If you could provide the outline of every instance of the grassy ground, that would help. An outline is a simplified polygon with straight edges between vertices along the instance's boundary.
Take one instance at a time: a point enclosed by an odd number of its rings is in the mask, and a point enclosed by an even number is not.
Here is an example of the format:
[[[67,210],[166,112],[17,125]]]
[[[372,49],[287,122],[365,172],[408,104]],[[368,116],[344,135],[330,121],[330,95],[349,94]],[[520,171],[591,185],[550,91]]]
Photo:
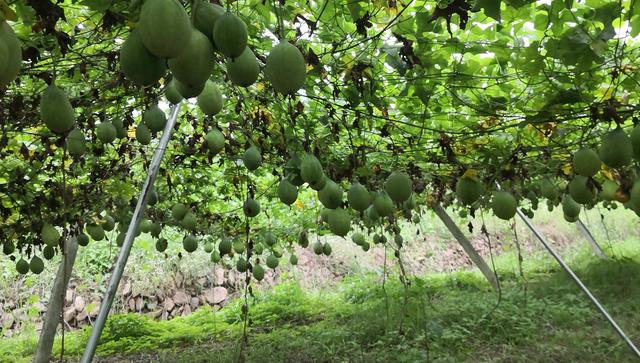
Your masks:
[[[496,264],[502,280],[502,295],[490,291],[482,276],[474,272],[461,272],[412,278],[407,289],[395,278],[382,285],[379,275],[361,274],[345,279],[330,290],[309,291],[291,280],[249,300],[251,322],[249,327],[247,344],[242,355],[247,362],[513,362],[634,362],[629,349],[568,277],[544,254],[529,256],[524,263],[524,281],[513,267],[516,255],[510,251],[497,258]],[[241,307],[243,300],[237,300],[218,312],[202,309],[189,316],[158,322],[137,314],[115,315],[108,322],[98,354],[100,362],[238,362],[242,338]],[[599,261],[585,247],[570,258],[570,264],[635,342],[640,342],[640,244],[636,240],[616,243],[607,251],[612,259]],[[0,362],[28,362],[38,337],[26,334],[21,337],[0,340]],[[81,353],[87,338],[87,329],[67,334],[65,338],[65,357],[75,360]],[[55,349],[59,355],[61,341],[57,339]]]

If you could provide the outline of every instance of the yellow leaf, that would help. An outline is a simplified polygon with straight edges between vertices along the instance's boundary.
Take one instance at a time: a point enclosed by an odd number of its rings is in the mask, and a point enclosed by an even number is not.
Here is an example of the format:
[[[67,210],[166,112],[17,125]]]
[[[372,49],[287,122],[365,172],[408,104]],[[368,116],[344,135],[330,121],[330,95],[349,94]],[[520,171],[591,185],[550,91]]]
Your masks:
[[[128,138],[132,139],[135,138],[136,129],[132,127],[130,127],[127,132],[127,134]]]
[[[304,209],[304,204],[299,200],[301,199],[297,199],[295,202],[296,207],[299,209]]]
[[[265,87],[264,83],[260,82],[259,82],[257,83],[256,84],[257,91],[258,89],[259,91],[264,89]]]
[[[57,145],[53,144],[51,144],[50,147],[52,151],[56,151],[58,149]]]
[[[561,169],[565,175],[569,175],[572,171],[573,170],[572,165],[571,163],[565,163],[562,167]]]
[[[475,180],[476,179],[477,179],[478,172],[474,169],[467,169],[463,175],[463,177],[465,177],[470,178]]]

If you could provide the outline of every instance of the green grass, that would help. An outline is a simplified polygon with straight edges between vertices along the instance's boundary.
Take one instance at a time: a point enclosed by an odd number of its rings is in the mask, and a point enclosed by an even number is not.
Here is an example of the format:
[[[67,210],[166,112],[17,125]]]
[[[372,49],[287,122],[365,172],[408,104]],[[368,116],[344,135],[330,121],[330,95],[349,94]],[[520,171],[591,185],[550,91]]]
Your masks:
[[[395,278],[389,278],[383,289],[379,275],[355,275],[339,283],[330,291],[305,291],[294,282],[284,283],[267,292],[249,298],[251,324],[244,358],[250,362],[424,362],[543,362],[560,361],[593,362],[630,362],[634,360],[628,348],[575,285],[548,255],[540,254],[528,258],[524,264],[526,282],[521,280],[513,267],[517,257],[510,252],[496,258],[496,265],[501,276],[502,296],[498,305],[498,294],[490,290],[482,276],[474,272],[462,272],[413,278],[407,289]],[[97,356],[106,361],[229,362],[238,360],[242,332],[241,311],[244,300],[236,300],[219,312],[202,309],[189,316],[161,322],[136,314],[114,315],[108,321]],[[640,242],[628,241],[615,244],[609,254],[617,257],[607,260],[598,260],[585,248],[570,257],[570,265],[636,342],[640,340]],[[11,362],[27,362],[35,347],[37,336],[24,336],[0,341],[0,360]],[[84,330],[67,334],[65,341],[66,355],[71,358],[80,356],[89,332]],[[59,355],[60,343],[59,338],[54,349]]]

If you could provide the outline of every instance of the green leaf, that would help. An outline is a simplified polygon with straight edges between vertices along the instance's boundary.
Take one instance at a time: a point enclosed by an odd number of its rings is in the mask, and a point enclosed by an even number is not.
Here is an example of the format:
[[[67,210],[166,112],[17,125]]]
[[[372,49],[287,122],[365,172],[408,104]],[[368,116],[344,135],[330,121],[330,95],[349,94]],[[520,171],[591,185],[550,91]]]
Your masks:
[[[501,14],[500,10],[501,0],[477,0],[476,5],[476,9],[484,9],[484,14],[498,21],[502,20],[501,19]]]

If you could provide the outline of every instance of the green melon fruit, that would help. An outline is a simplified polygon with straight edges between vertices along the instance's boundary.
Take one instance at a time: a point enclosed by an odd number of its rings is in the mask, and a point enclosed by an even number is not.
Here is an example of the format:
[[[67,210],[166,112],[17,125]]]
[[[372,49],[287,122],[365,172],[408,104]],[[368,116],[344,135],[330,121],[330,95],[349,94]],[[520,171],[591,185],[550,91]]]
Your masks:
[[[149,192],[148,201],[147,203],[152,206],[156,204],[157,203],[159,199],[159,195],[158,194],[153,187],[152,188]]]
[[[204,250],[206,253],[210,253],[213,252],[214,248],[214,245],[210,242],[206,242],[204,246]]]
[[[367,208],[364,213],[366,218],[370,221],[373,222],[377,221],[380,217],[374,205],[373,204]]]
[[[588,183],[589,179],[586,177],[581,175],[577,175],[568,183],[568,189],[569,193],[573,199],[577,202],[582,204],[586,204],[590,203],[594,200],[595,196],[595,192]]]
[[[540,187],[541,195],[545,198],[549,200],[553,200],[557,198],[558,194],[558,189],[554,183],[549,179],[544,178],[541,182]]]
[[[156,132],[163,131],[167,122],[166,115],[157,105],[153,105],[144,112],[142,116],[142,122],[148,127],[151,132]]]
[[[220,262],[221,258],[219,251],[213,251],[210,258],[211,262],[216,263]]]
[[[99,140],[104,144],[108,144],[116,140],[117,133],[116,128],[109,122],[102,122],[97,126],[96,131],[96,135]]]
[[[357,245],[363,245],[361,244],[365,243],[365,238],[363,234],[358,232],[359,233],[354,233],[352,236],[352,241]]]
[[[236,270],[241,273],[242,273],[246,272],[248,268],[248,264],[246,260],[242,257],[240,257],[236,262]]]
[[[361,212],[367,209],[372,203],[372,199],[369,191],[364,186],[359,183],[353,183],[349,188],[347,194],[347,199],[350,206],[353,209]]]
[[[276,91],[282,94],[289,94],[294,93],[300,89],[304,84],[306,76],[306,64],[303,56],[297,47],[282,39],[271,51],[266,60],[265,67],[265,77],[269,80]]]
[[[165,88],[164,92],[167,99],[171,104],[178,104],[181,100],[182,102],[183,97],[177,88],[175,80],[171,80],[165,87]]]
[[[88,245],[90,240],[88,236],[85,234],[84,233],[80,233],[77,237],[77,243],[81,246],[86,246]]]
[[[173,58],[178,56],[188,47],[192,33],[192,29],[189,17],[185,10],[179,2],[175,0],[146,0],[141,10],[139,20],[136,27],[139,30],[142,41],[147,49],[153,54],[159,57],[168,58]]]
[[[136,84],[142,86],[148,86],[158,82],[161,77],[166,73],[166,64],[164,59],[153,54],[145,47],[140,36],[139,31],[134,29],[130,34],[120,49],[120,60],[121,68],[126,77]]]
[[[193,18],[193,24],[199,31],[206,35],[214,47],[213,32],[214,27],[217,20],[219,18],[225,13],[225,9],[221,6],[217,4],[213,4],[207,1],[199,1],[195,3],[195,8]]]
[[[403,237],[398,233],[394,235],[394,242],[400,249],[403,245],[403,241],[404,243]]]
[[[323,189],[329,179],[323,174],[320,178],[320,179],[315,182],[311,183],[309,183],[310,188],[317,191]]]
[[[362,250],[365,252],[366,252],[370,249],[370,245],[369,243],[365,241],[361,246]]]
[[[150,220],[145,218],[140,221],[139,226],[142,233],[149,233],[153,224],[154,223]]]
[[[508,220],[512,218],[516,213],[517,206],[517,202],[514,196],[508,192],[503,191],[499,191],[494,194],[492,199],[491,206],[494,213],[497,217],[504,220]]]
[[[601,161],[610,168],[619,168],[629,164],[633,155],[633,148],[631,140],[627,135],[622,128],[619,127],[603,136],[599,154]]]
[[[116,118],[111,121],[112,125],[116,128],[116,135],[118,139],[122,139],[126,137],[127,137],[127,133],[124,127],[123,121],[119,118]]]
[[[298,243],[301,247],[305,248],[307,247],[309,243],[308,234],[306,230],[303,229],[299,232],[298,237]]]
[[[40,115],[46,126],[52,131],[58,133],[63,133],[71,129],[75,122],[75,117],[74,110],[70,103],[68,98],[64,91],[52,84],[45,89],[40,101]]]
[[[391,215],[393,213],[394,209],[393,201],[386,192],[378,192],[374,199],[373,205],[378,215],[383,217]]]
[[[115,222],[114,218],[107,214],[103,218],[103,222],[101,223],[102,227],[105,231],[112,231],[115,227]]]
[[[186,252],[191,253],[195,251],[196,250],[198,246],[198,242],[195,236],[191,235],[188,235],[184,237],[183,242],[183,247]]]
[[[565,214],[563,217],[564,217],[565,221],[570,222],[568,223],[573,223],[577,221],[578,219],[578,217],[571,217]]]
[[[225,141],[224,135],[217,129],[212,129],[207,133],[206,138],[206,142],[208,147],[215,155],[224,149]]]
[[[244,202],[243,206],[243,210],[245,215],[249,217],[253,217],[257,216],[260,212],[260,206],[258,202],[254,199],[253,198],[249,198]]]
[[[116,244],[118,247],[122,247],[124,243],[126,236],[126,232],[121,232],[123,233],[119,233],[116,238]]]
[[[136,139],[140,144],[144,145],[148,145],[151,141],[151,134],[149,129],[144,123],[140,123],[136,128],[135,135]]]
[[[600,192],[600,196],[602,199],[610,201],[615,200],[616,193],[619,188],[619,186],[615,181],[611,180],[605,180],[602,185],[602,191]]]
[[[12,28],[4,21],[0,21],[0,43],[4,44],[5,60],[0,63],[0,88],[4,87],[16,79],[21,67],[22,59],[22,51],[20,43]]]
[[[264,235],[264,239],[265,243],[269,246],[274,246],[277,242],[277,240],[275,236],[271,231],[267,231]]]
[[[416,199],[415,200],[413,193],[407,200],[402,203],[402,208],[405,210],[412,210],[416,208],[417,204]]]
[[[285,177],[280,182],[278,188],[278,196],[281,202],[287,205],[291,205],[297,200],[298,192],[298,188],[294,185],[289,182]]]
[[[206,115],[213,116],[217,114],[222,110],[223,106],[223,100],[222,95],[217,85],[211,81],[207,81],[205,85],[204,89],[201,94],[197,98],[197,103],[201,111]]]
[[[314,243],[313,250],[316,255],[322,255],[323,253],[323,244],[319,241],[318,241]]]
[[[37,256],[33,256],[29,264],[29,268],[32,273],[36,274],[40,274],[44,269],[44,263],[42,259]]]
[[[171,209],[172,215],[175,221],[181,221],[189,211],[189,208],[185,205],[181,203],[177,203],[173,205]]]
[[[230,238],[226,237],[220,241],[218,248],[218,250],[221,256],[222,255],[229,254],[232,250],[232,241]]]
[[[413,186],[412,180],[410,178],[406,173],[394,171],[388,177],[385,183],[385,190],[391,199],[396,203],[402,203],[408,199],[411,195]]]
[[[3,253],[6,255],[11,255],[15,250],[15,244],[11,241],[6,240],[2,245],[3,249]],[[45,248],[48,247],[52,247],[47,245]]]
[[[260,255],[262,254],[264,249],[262,244],[258,244],[254,245],[252,252],[253,255]]]
[[[280,246],[276,245],[277,246],[272,247],[272,252],[276,257],[280,258],[282,257],[284,252],[282,248]]]
[[[600,169],[601,163],[600,159],[598,155],[594,150],[590,149],[581,149],[574,154],[573,159],[573,165],[574,171],[578,174],[586,177],[590,177],[595,175]]]
[[[298,264],[298,258],[295,254],[291,254],[293,255],[290,255],[290,259],[289,260],[291,265],[294,266]]]
[[[89,224],[86,226],[86,230],[89,236],[95,241],[100,241],[104,239],[105,237],[105,232],[104,230],[101,226],[97,225]]]
[[[245,244],[244,242],[240,240],[236,240],[233,244],[232,248],[236,254],[242,254],[245,250]]]
[[[265,271],[263,267],[261,265],[257,264],[256,264],[252,266],[252,277],[258,281],[262,281],[263,280],[265,275]]]
[[[333,209],[340,207],[342,205],[343,197],[343,191],[341,187],[336,183],[332,180],[328,179],[324,187],[318,193],[318,197],[320,201],[326,208]]]
[[[635,181],[629,192],[629,198],[630,196],[629,202],[635,210],[636,209],[640,209],[640,181]]]
[[[181,221],[181,225],[185,228],[190,230],[194,230],[196,228],[197,224],[197,219],[195,214],[190,212],[188,212]]]
[[[85,136],[82,130],[76,128],[70,131],[66,138],[65,143],[67,149],[70,154],[74,156],[82,156],[86,151],[86,141]]]
[[[182,82],[178,79],[174,79],[174,84],[179,94],[183,97],[187,99],[193,98],[198,96],[204,89],[206,82],[204,82],[197,84],[190,84]]]
[[[470,205],[479,199],[483,192],[483,188],[481,183],[477,179],[465,176],[460,177],[456,184],[456,196],[459,201],[464,205]]]
[[[247,46],[248,34],[246,25],[239,17],[229,12],[227,12],[216,20],[213,30],[213,37],[216,48],[224,55],[230,58],[234,58],[239,57]]]
[[[640,124],[637,124],[633,129],[630,135],[634,157],[640,160]]]
[[[328,217],[328,223],[330,231],[336,235],[343,237],[347,235],[351,228],[351,217],[349,213],[345,210],[341,208],[336,208],[338,209],[330,210]]]
[[[319,161],[315,156],[308,154],[301,159],[300,168],[300,175],[304,181],[310,184],[316,183],[321,180],[324,176],[324,174],[321,163]]]
[[[183,83],[190,84],[200,84],[206,82],[211,75],[215,64],[215,58],[212,56],[214,51],[210,41],[203,33],[194,28],[190,37],[188,45],[182,53],[168,61],[169,68],[176,79]]]
[[[10,56],[8,48],[6,44],[3,39],[0,38],[0,70],[4,70],[7,65],[10,58]]]
[[[562,202],[562,206],[563,214],[568,217],[573,219],[578,217],[581,209],[581,205],[575,201],[573,199],[569,194],[565,195]]]
[[[44,223],[41,232],[41,237],[43,241],[46,245],[49,245],[54,247],[59,245],[60,239],[60,235],[57,229],[48,223]]]
[[[331,255],[332,251],[332,249],[329,243],[324,243],[323,245],[323,249],[322,251],[325,256],[327,256]]]
[[[331,211],[331,209],[325,208],[324,207],[321,211],[320,216],[321,221],[324,223],[328,223],[328,218]]]
[[[50,260],[54,257],[55,253],[55,249],[51,246],[47,245],[43,248],[43,256],[46,260]]]
[[[257,58],[253,52],[249,47],[246,47],[240,56],[234,59],[228,58],[226,64],[227,74],[230,81],[239,86],[244,87],[250,86],[256,82],[260,70]]]
[[[161,238],[157,240],[155,244],[155,247],[158,252],[163,252],[167,249],[168,245],[168,241],[164,238]]]
[[[29,263],[25,260],[23,258],[19,258],[21,259],[17,261],[16,266],[16,270],[18,273],[23,275],[29,272]]]
[[[262,161],[262,157],[258,148],[252,145],[244,152],[242,159],[245,166],[248,169],[252,171],[257,169],[261,165]]]
[[[266,260],[266,264],[269,268],[274,269],[279,265],[279,258],[272,254],[268,256]]]
[[[162,227],[160,223],[156,222],[155,222],[151,224],[149,232],[150,233],[152,237],[157,238],[159,237],[161,232],[162,232]]]

